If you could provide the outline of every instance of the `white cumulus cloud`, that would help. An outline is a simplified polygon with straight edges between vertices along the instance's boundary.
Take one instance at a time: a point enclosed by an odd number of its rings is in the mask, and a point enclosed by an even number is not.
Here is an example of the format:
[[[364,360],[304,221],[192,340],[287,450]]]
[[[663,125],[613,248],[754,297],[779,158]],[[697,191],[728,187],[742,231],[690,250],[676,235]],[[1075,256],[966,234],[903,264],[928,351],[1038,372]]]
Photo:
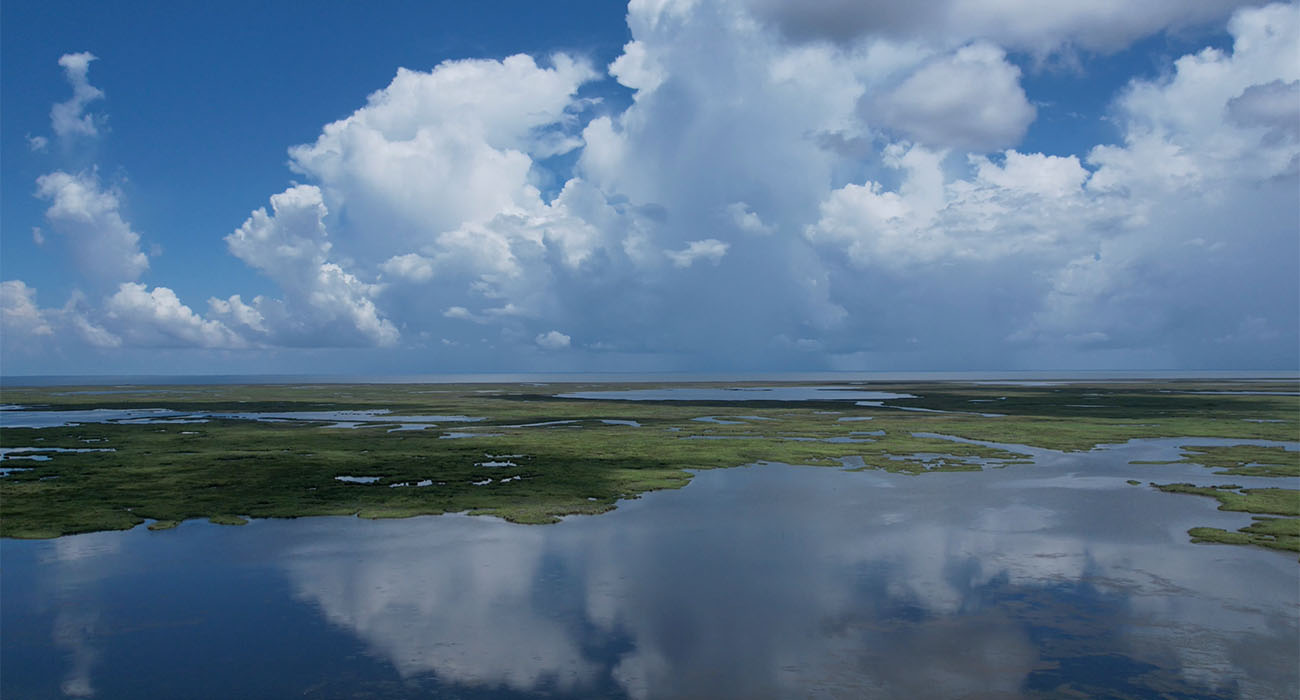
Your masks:
[[[290,149],[291,170],[303,182],[275,195],[226,238],[231,253],[280,287],[273,295],[223,292],[200,318],[165,287],[137,285],[147,266],[137,236],[120,216],[120,196],[89,174],[50,173],[37,188],[50,205],[47,227],[102,289],[61,309],[38,309],[34,294],[12,289],[14,314],[99,345],[153,343],[223,346],[383,346],[464,368],[592,366],[739,370],[788,366],[852,369],[1015,366],[1294,366],[1297,346],[1300,244],[1295,233],[1300,165],[1300,44],[1295,4],[1236,9],[1236,2],[1038,3],[953,0],[931,3],[637,0],[628,5],[629,40],[603,76],[584,61],[563,55],[445,62],[427,71],[404,70],[308,143]],[[1206,24],[1227,28],[1233,45],[1190,52],[1154,78],[1135,80],[1114,94],[1107,113],[1117,138],[1073,153],[1031,153],[1019,145],[1036,117],[1022,57],[1081,63],[1155,33]],[[632,90],[626,108],[596,101],[602,78]]]
[[[239,348],[247,345],[243,339],[217,320],[205,320],[180,301],[174,291],[166,287],[156,287],[151,290],[141,283],[123,283],[115,294],[107,299],[104,306],[106,321],[129,343],[136,346],[153,347],[173,346],[211,348]]]
[[[676,251],[666,250],[665,255],[672,261],[673,265],[679,268],[686,268],[701,260],[710,262],[714,265],[718,264],[727,252],[730,245],[716,239],[707,239],[690,242],[684,250]]]
[[[396,327],[381,315],[372,298],[378,293],[375,285],[364,282],[328,258],[332,246],[325,224],[327,212],[319,188],[300,184],[271,197],[272,212],[268,214],[265,208],[256,210],[242,226],[225,238],[231,253],[276,282],[284,293],[284,301],[254,298],[255,317],[240,306],[240,317],[255,318],[269,330],[272,342],[291,345],[392,344],[400,337]],[[232,298],[225,306],[213,305],[214,312],[237,308]],[[238,322],[239,316],[227,315],[231,319]]]
[[[759,215],[751,209],[746,202],[733,202],[726,206],[725,211],[730,220],[739,230],[753,234],[768,234],[772,232],[772,228],[763,222]]]
[[[417,282],[427,281],[434,276],[433,260],[416,253],[409,253],[404,255],[394,256],[382,264],[381,268],[385,273]]]
[[[535,339],[536,344],[545,349],[552,350],[556,350],[569,347],[571,339],[570,336],[555,330],[538,335]]]
[[[359,257],[403,255],[468,222],[483,222],[508,207],[535,205],[536,191],[528,185],[533,154],[544,157],[582,145],[572,130],[577,89],[597,76],[588,64],[559,53],[551,58],[549,67],[539,66],[531,56],[517,55],[501,60],[446,61],[428,72],[400,69],[389,86],[372,94],[365,105],[350,116],[326,126],[315,142],[290,148],[292,169],[317,181],[331,209],[343,217],[368,223],[368,234],[364,246],[349,247],[346,254]]]
[[[73,174],[57,171],[37,178],[37,196],[52,202],[44,214],[52,230],[66,237],[68,251],[81,275],[97,284],[113,286],[123,281],[134,281],[148,268],[148,260],[139,247],[139,236],[121,216],[119,193],[102,187],[94,171]]]
[[[37,336],[51,336],[54,331],[44,312],[35,303],[36,290],[27,286],[22,280],[9,280],[0,283],[0,325],[8,342],[27,339]]]
[[[103,97],[105,93],[88,82],[89,64],[98,58],[89,52],[81,52],[62,55],[57,63],[64,69],[66,78],[73,89],[73,96],[66,101],[54,105],[50,111],[51,125],[56,135],[62,139],[77,136],[93,137],[99,135],[99,125],[102,121],[102,117],[85,113],[86,105]],[[36,146],[37,142],[33,140],[31,145]],[[44,146],[43,138],[40,147]]]

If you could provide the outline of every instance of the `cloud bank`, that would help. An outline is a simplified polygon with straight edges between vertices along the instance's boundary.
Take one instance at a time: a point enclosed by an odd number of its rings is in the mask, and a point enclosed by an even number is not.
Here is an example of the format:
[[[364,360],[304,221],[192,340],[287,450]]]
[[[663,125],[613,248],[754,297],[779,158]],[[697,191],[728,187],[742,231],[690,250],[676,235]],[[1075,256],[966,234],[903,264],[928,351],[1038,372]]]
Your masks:
[[[114,192],[92,172],[52,172],[37,181],[49,229],[62,236],[87,289],[61,310],[36,306],[36,290],[18,279],[3,283],[6,337],[29,343],[92,342],[102,346],[218,348],[373,347],[449,368],[755,369],[1208,368],[1293,368],[1300,363],[1300,245],[1297,234],[1300,164],[1300,12],[1295,5],[1070,3],[1038,6],[958,0],[908,9],[889,3],[631,0],[627,20],[633,38],[608,67],[571,55],[447,61],[425,71],[402,69],[351,115],[323,127],[315,141],[289,148],[290,170],[305,181],[274,195],[225,238],[230,254],[278,287],[278,296],[212,298],[201,316],[165,287],[140,284],[149,264]],[[1037,112],[1010,51],[1045,58],[1120,50],[1145,36],[1224,22],[1233,46],[1181,56],[1158,78],[1131,80],[1109,107],[1122,138],[1069,156],[1017,151]],[[55,136],[99,133],[84,106],[103,95],[86,81],[89,53],[61,58],[74,94],[51,113]],[[612,80],[631,94],[631,106],[617,111],[588,96],[590,87]]]

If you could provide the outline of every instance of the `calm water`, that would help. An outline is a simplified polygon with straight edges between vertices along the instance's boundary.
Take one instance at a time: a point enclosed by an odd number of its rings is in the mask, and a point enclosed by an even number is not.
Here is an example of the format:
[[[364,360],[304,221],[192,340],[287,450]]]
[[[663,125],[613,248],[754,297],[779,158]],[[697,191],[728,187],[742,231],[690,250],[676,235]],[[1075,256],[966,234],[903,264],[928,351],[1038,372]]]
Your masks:
[[[264,412],[181,412],[156,408],[130,409],[44,410],[11,406],[0,412],[0,426],[8,427],[44,428],[93,423],[147,424],[203,423],[211,419],[237,419],[272,422],[281,421],[296,421],[319,422],[334,421],[354,427],[367,423],[376,424],[386,423],[432,425],[438,422],[479,422],[486,418],[455,415],[396,415],[384,409],[370,410]]]
[[[516,526],[493,519],[453,516],[374,522],[345,518],[256,521],[242,528],[191,522],[166,532],[102,533],[35,542],[5,540],[0,547],[3,587],[0,693],[6,698],[103,697],[468,697],[1029,697],[1073,691],[1109,696],[1296,698],[1298,688],[1300,569],[1294,555],[1249,548],[1190,544],[1184,531],[1196,524],[1240,528],[1250,516],[1217,512],[1214,501],[1128,485],[1125,478],[1223,483],[1200,467],[1127,465],[1128,460],[1172,458],[1177,441],[1160,439],[1070,456],[1035,449],[1037,465],[917,476],[769,464],[701,473],[685,490],[650,494],[603,516],[571,518],[555,526]],[[1236,482],[1296,486],[1295,481],[1231,479]]]
[[[665,400],[723,402],[762,401],[821,401],[882,400],[908,398],[917,398],[912,394],[866,390],[849,386],[778,386],[772,387],[737,388],[678,388],[585,391],[557,394],[558,398],[606,400],[660,401]]]

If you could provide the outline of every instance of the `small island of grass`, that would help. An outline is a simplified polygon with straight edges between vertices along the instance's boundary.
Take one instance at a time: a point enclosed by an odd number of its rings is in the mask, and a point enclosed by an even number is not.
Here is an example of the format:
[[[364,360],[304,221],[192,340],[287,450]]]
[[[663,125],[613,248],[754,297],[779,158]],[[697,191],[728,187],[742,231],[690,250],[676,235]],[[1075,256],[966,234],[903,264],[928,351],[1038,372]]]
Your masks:
[[[1279,515],[1291,517],[1255,517],[1252,524],[1234,532],[1208,527],[1195,527],[1188,531],[1194,542],[1208,542],[1228,544],[1248,544],[1296,552],[1300,552],[1300,491],[1294,489],[1266,488],[1249,489],[1234,485],[1202,487],[1184,483],[1155,485],[1159,490],[1170,493],[1182,493],[1211,497],[1220,501],[1219,510]]]

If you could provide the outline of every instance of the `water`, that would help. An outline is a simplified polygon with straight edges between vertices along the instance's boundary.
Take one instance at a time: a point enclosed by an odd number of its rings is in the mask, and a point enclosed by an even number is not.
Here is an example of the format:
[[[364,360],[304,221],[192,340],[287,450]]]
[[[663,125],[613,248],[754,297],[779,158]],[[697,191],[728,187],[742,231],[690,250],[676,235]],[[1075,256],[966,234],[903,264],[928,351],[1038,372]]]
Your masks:
[[[373,476],[369,477],[349,476],[336,476],[335,479],[342,482],[362,484],[371,484],[379,481],[381,477],[377,477]]]
[[[137,409],[39,410],[25,410],[9,409],[0,413],[0,426],[9,427],[46,428],[92,423],[149,424],[203,423],[211,419],[232,419],[271,422],[301,421],[306,422],[332,422],[328,427],[356,428],[363,425],[408,424],[428,427],[441,422],[480,422],[486,418],[457,415],[395,415],[386,409],[325,411],[252,412],[178,412],[167,409],[145,408]]]
[[[439,439],[460,439],[482,437],[498,437],[504,435],[503,433],[495,433],[485,432],[481,433],[471,432],[464,432],[454,431],[441,434]]]
[[[365,422],[376,424],[389,423],[403,423],[434,424],[442,422],[476,422],[485,420],[485,417],[472,417],[460,415],[395,415],[385,409],[367,410],[303,411],[271,412],[239,412],[227,413],[217,412],[206,414],[216,418],[241,419],[263,421],[281,420],[312,421]]]
[[[1190,544],[1185,531],[1194,525],[1240,528],[1250,516],[1217,511],[1215,501],[1127,485],[1125,479],[1217,483],[1223,479],[1192,465],[1129,465],[1129,460],[1177,455],[1172,441],[1137,441],[1077,455],[1035,449],[1035,466],[916,476],[770,464],[701,473],[683,490],[652,493],[601,516],[572,517],[555,526],[518,526],[489,518],[446,516],[387,521],[328,518],[254,521],[242,528],[187,521],[175,530],[91,534],[46,541],[4,541],[0,553],[4,575],[0,691],[4,697],[426,697],[437,693],[460,697],[865,697],[1054,696],[1295,697],[1300,690],[1299,568],[1294,555],[1251,548]],[[1231,478],[1233,482],[1296,487],[1296,480]]]
[[[147,409],[97,409],[52,411],[48,410],[5,410],[0,416],[0,425],[7,427],[45,428],[67,426],[88,423],[129,422],[181,419],[188,415],[171,410],[146,408]]]
[[[0,462],[15,459],[30,459],[42,457],[48,460],[48,456],[38,453],[78,453],[101,452],[115,452],[116,448],[72,448],[50,447],[0,447]]]
[[[871,391],[849,386],[776,386],[770,387],[705,388],[680,388],[587,391],[558,394],[557,398],[605,400],[656,401],[672,400],[681,401],[737,402],[742,401],[785,401],[880,400],[918,398],[911,394],[879,391]]]
[[[881,401],[857,401],[854,405],[881,408],[891,408],[906,411],[930,413],[945,413],[971,415],[977,415],[982,417],[991,418],[1006,417],[1006,414],[953,411],[916,407],[897,406],[885,404]]]

